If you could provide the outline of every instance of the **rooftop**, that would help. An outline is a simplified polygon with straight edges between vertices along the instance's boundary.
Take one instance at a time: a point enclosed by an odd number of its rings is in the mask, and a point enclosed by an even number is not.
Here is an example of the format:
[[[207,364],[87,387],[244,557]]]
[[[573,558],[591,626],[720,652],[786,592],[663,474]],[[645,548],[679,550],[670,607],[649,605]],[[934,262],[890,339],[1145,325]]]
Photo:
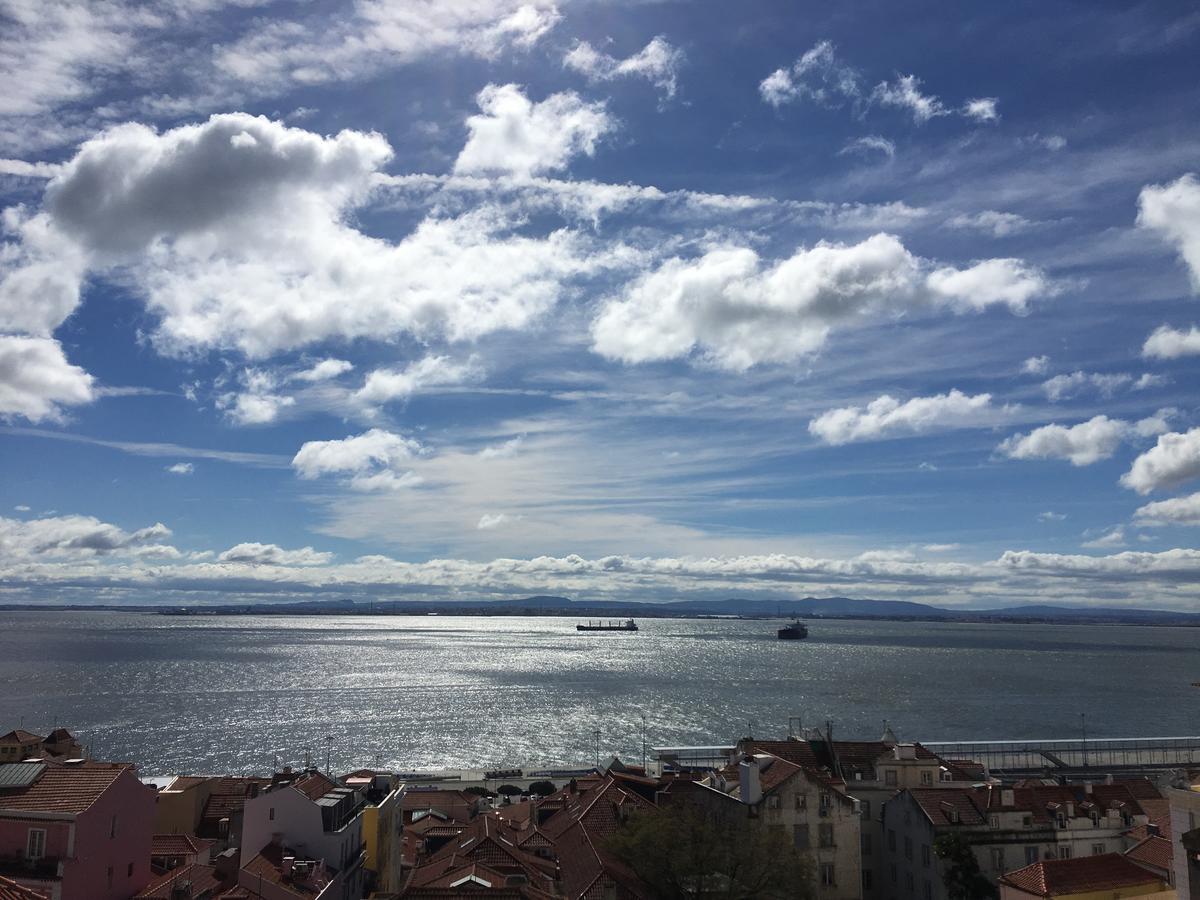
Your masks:
[[[85,811],[126,772],[134,773],[134,767],[130,764],[105,763],[86,761],[73,764],[50,764],[42,766],[43,771],[30,781],[19,786],[0,789],[0,813],[7,811],[32,811],[77,814]],[[0,764],[0,784],[5,783],[5,770],[12,766],[21,766],[29,764]]]
[[[1023,892],[1044,897],[1050,897],[1113,890],[1120,888],[1138,886],[1160,881],[1157,876],[1116,852],[1095,856],[1041,861],[1001,876],[1000,882]]]

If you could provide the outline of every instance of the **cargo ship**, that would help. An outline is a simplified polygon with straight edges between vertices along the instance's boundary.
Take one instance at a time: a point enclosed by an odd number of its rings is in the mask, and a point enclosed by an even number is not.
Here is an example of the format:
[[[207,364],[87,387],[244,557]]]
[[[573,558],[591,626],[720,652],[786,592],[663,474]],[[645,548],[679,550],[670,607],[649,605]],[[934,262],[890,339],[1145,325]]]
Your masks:
[[[602,621],[592,622],[590,621],[586,624],[576,624],[577,631],[599,631],[606,632],[610,631],[627,632],[636,632],[639,630],[635,620],[631,618],[623,622],[611,621]]]
[[[807,626],[798,620],[796,620],[778,629],[777,634],[779,640],[797,640],[806,638],[808,634]]]

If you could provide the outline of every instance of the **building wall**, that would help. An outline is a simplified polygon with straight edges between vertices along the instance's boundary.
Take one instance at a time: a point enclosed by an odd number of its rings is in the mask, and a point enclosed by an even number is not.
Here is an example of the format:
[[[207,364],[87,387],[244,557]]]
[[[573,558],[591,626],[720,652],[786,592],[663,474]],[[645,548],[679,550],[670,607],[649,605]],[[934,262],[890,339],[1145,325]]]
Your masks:
[[[853,801],[828,787],[810,780],[802,773],[798,773],[771,792],[758,805],[758,821],[762,826],[782,828],[792,837],[797,847],[808,852],[814,863],[814,880],[815,896],[821,900],[862,900],[861,851],[860,844],[861,824],[859,814]],[[823,873],[833,874],[833,884],[826,884]]]
[[[1200,827],[1200,791],[1171,788],[1166,793],[1170,804],[1173,850],[1174,884],[1179,900],[1200,900],[1200,864],[1186,852],[1181,840],[1185,834]]]
[[[910,794],[903,793],[885,803],[882,815],[879,857],[882,863],[876,868],[880,873],[880,882],[876,887],[875,895],[886,900],[945,900],[946,894],[942,878],[941,864],[932,851],[937,835],[934,828]]]
[[[306,856],[323,860],[330,869],[344,870],[356,859],[363,842],[363,818],[361,814],[354,816],[348,824],[337,832],[325,832],[319,806],[294,788],[284,787],[247,799],[243,811],[241,858],[244,864],[256,855],[277,835],[283,844]],[[344,879],[344,897],[360,897],[363,880],[362,867],[359,866]]]
[[[74,841],[74,857],[64,864],[62,900],[126,900],[142,889],[151,879],[150,852],[154,821],[155,790],[139,781],[132,771],[126,770],[90,808],[76,817]]]
[[[398,789],[388,794],[378,805],[365,808],[362,815],[362,831],[366,849],[365,867],[375,873],[375,886],[378,891],[398,891],[401,886],[400,859],[401,839],[401,805],[402,791]]]
[[[158,792],[155,813],[155,832],[159,834],[194,834],[199,824],[205,804],[211,793],[211,779],[182,791],[166,790]]]

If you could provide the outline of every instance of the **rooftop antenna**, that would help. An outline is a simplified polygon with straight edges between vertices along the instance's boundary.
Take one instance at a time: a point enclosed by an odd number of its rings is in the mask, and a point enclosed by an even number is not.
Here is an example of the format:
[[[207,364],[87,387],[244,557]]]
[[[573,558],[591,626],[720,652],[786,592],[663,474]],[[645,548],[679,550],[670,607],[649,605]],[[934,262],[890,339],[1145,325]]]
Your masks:
[[[326,751],[326,773],[331,775],[331,750],[334,737],[330,734],[325,737],[327,746]]]
[[[799,739],[803,736],[802,723],[802,718],[799,716],[792,716],[788,718],[788,739]]]
[[[305,770],[311,768],[311,755],[310,748],[306,747],[304,748]]]
[[[600,745],[601,730],[597,728],[593,730],[595,758],[595,764],[598,769],[599,767]]]

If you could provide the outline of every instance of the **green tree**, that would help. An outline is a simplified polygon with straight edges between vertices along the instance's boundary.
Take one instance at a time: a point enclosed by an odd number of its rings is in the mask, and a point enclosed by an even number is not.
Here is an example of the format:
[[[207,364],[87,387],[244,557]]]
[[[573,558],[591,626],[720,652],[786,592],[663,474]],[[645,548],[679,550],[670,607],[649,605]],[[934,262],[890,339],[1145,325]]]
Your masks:
[[[496,796],[495,792],[493,792],[484,787],[478,786],[471,786],[464,789],[463,793],[471,794],[482,797],[489,797]]]
[[[995,900],[999,895],[997,887],[983,874],[970,843],[962,834],[955,833],[943,836],[934,841],[933,852],[943,864],[943,882],[951,900]]]
[[[511,784],[502,784],[497,789],[497,793],[498,793],[507,797],[522,795],[523,791],[521,788]]]
[[[739,817],[723,816],[684,801],[662,808],[634,815],[607,840],[607,849],[633,870],[653,892],[653,896],[665,900],[689,900],[700,897],[721,900],[782,900],[786,898],[812,898],[812,861],[797,851],[785,830],[768,827],[745,817],[742,807],[738,806]]]
[[[530,794],[544,797],[554,793],[556,789],[554,784],[546,779],[539,781],[535,781],[530,784],[528,789]]]

